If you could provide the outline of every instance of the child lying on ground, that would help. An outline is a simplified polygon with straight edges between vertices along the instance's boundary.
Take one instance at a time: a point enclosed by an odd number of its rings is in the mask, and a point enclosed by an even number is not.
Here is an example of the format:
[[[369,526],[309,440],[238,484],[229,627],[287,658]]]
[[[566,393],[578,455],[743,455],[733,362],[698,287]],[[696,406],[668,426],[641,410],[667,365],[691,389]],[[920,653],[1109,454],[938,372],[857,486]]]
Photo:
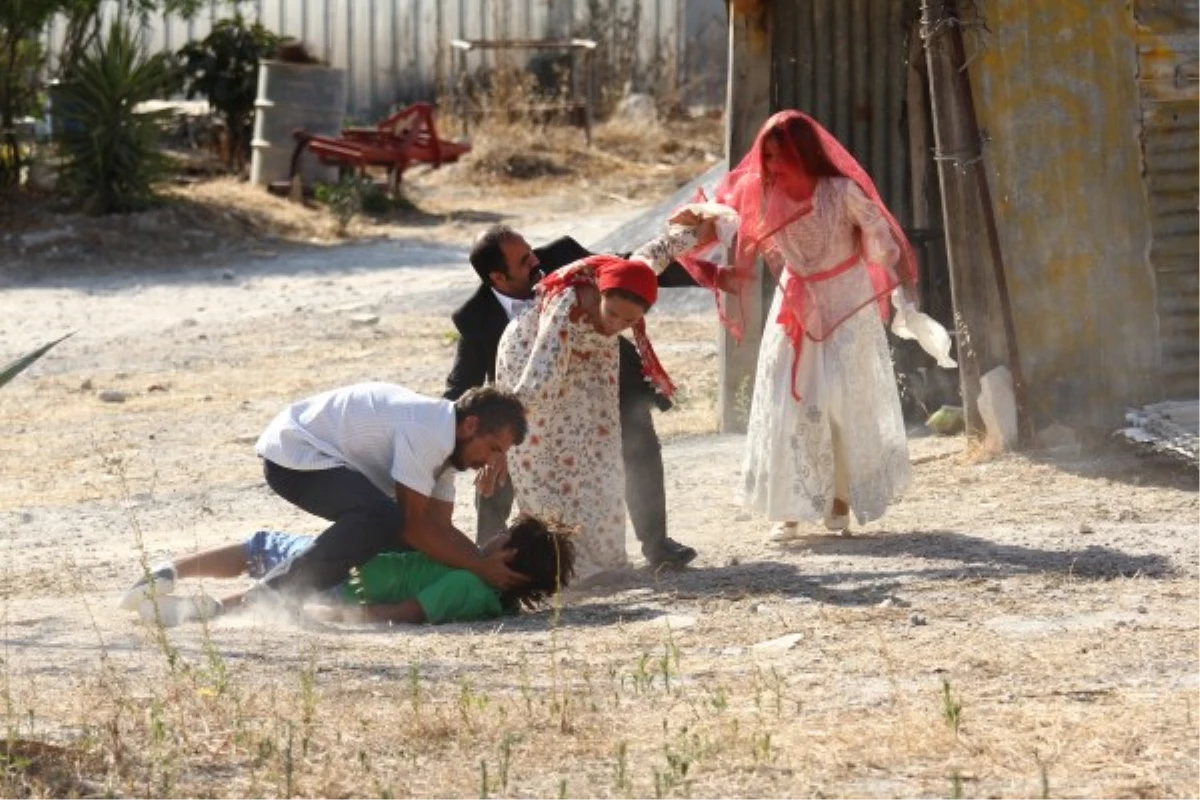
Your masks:
[[[470,571],[452,569],[416,551],[381,553],[357,570],[356,575],[322,597],[328,604],[316,614],[327,621],[410,623],[443,623],[482,620],[518,613],[522,607],[534,610],[567,585],[574,574],[574,546],[569,533],[533,517],[521,517],[488,547],[512,550],[509,567],[529,577],[528,584],[503,592],[488,585]],[[309,546],[315,537],[260,531],[242,542],[196,553],[153,568],[125,592],[119,606],[137,612],[143,621],[173,627],[188,621],[210,619],[240,606],[245,592],[218,600],[204,593],[186,597],[173,595],[177,581],[191,577],[233,578],[246,574],[256,579]]]

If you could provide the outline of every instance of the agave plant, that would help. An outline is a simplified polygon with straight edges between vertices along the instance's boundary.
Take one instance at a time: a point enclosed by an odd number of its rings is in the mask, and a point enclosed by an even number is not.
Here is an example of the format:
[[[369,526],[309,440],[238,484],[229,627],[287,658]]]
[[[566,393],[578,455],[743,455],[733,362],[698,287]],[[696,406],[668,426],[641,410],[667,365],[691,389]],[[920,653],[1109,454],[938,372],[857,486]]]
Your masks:
[[[33,351],[11,362],[0,371],[0,388],[6,384],[48,352],[52,348],[73,334],[72,332],[44,345]]]
[[[79,200],[87,213],[98,214],[136,210],[147,206],[153,199],[152,183],[164,173],[166,162],[156,146],[162,125],[169,112],[134,112],[137,103],[170,94],[178,82],[178,72],[169,53],[149,55],[141,45],[137,33],[126,23],[118,20],[110,26],[107,37],[100,39],[75,62],[60,97],[60,115],[66,125],[60,143],[65,159],[62,175],[65,188]]]

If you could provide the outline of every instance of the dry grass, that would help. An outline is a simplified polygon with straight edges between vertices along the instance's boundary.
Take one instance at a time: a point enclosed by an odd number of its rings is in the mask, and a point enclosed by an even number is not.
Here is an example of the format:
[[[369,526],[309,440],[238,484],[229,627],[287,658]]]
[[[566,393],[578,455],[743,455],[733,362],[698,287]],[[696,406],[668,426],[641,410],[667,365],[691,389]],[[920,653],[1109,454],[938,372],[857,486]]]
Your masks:
[[[38,758],[9,765],[4,793],[175,796],[745,796],[1054,796],[1189,796],[1197,784],[1194,754],[1197,707],[1194,689],[1149,692],[1116,685],[1111,676],[1119,670],[1179,656],[1162,638],[1096,640],[1090,633],[1066,631],[1017,648],[993,630],[956,628],[956,636],[908,627],[901,609],[794,604],[782,588],[747,580],[738,593],[675,578],[649,589],[577,598],[559,620],[547,613],[500,625],[377,635],[348,628],[309,629],[298,637],[260,618],[252,652],[229,651],[225,632],[145,633],[141,647],[159,658],[136,657],[96,642],[100,658],[67,696],[38,693],[35,683],[8,686],[10,739],[28,750],[49,719],[70,745],[48,745]],[[967,584],[956,588],[954,615],[976,615],[995,601],[986,584]],[[1035,578],[1006,587],[1007,603],[1027,611],[1045,587]],[[784,631],[801,637],[801,647],[774,652],[754,644]],[[1135,579],[1112,588],[1145,592],[1156,602],[1156,589]],[[647,615],[647,609],[670,602],[673,617]],[[953,725],[944,694],[947,685],[958,712]],[[1092,589],[1064,586],[1073,598]],[[930,583],[912,594],[943,591]]]

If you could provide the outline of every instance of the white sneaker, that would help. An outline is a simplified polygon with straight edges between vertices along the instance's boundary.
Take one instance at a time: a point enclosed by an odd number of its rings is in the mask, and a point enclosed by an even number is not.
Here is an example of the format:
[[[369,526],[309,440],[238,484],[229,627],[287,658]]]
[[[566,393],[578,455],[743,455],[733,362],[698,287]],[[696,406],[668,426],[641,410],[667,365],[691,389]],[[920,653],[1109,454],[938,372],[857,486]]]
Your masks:
[[[204,593],[190,597],[179,597],[167,595],[143,600],[137,605],[137,612],[142,621],[148,624],[160,624],[166,628],[175,627],[189,621],[209,620],[219,615],[223,610],[222,602]]]
[[[777,522],[772,525],[767,541],[773,543],[784,543],[794,541],[800,538],[800,535],[797,522]]]
[[[177,577],[175,567],[171,564],[153,566],[150,572],[144,575],[129,588],[125,592],[119,602],[118,607],[122,609],[132,611],[137,610],[142,601],[172,594],[175,588]]]

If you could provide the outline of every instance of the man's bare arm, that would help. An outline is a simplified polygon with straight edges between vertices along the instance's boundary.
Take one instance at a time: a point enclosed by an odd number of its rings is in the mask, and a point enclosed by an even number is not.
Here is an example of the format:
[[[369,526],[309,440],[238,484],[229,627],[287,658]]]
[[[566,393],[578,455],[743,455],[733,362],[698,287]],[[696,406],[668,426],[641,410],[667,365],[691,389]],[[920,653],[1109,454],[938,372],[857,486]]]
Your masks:
[[[512,553],[496,551],[484,556],[470,539],[452,524],[453,504],[435,500],[397,483],[397,498],[405,518],[402,542],[434,560],[453,568],[471,571],[487,583],[501,589],[510,589],[527,581],[526,577],[508,568],[507,563]]]

